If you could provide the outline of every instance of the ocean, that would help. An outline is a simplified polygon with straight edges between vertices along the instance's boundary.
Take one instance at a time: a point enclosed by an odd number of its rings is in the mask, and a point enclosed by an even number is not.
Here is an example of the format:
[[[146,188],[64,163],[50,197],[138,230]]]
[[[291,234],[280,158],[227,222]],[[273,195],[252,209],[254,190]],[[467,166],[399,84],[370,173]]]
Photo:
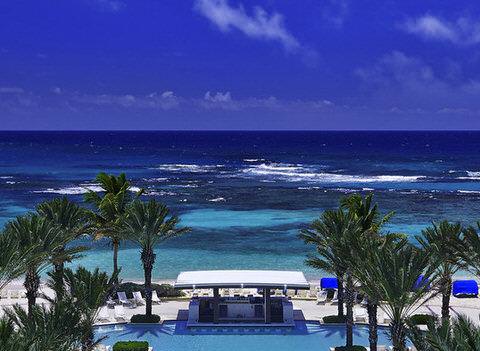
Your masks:
[[[98,172],[118,173],[125,172],[134,186],[148,189],[144,199],[156,198],[169,206],[192,231],[184,236],[163,243],[158,247],[153,279],[172,279],[182,270],[213,269],[268,269],[303,270],[310,279],[322,274],[304,265],[305,256],[313,250],[297,238],[298,232],[327,209],[338,207],[340,197],[356,192],[365,194],[373,192],[382,212],[395,211],[395,215],[384,230],[407,233],[412,238],[433,221],[445,219],[473,225],[480,217],[480,132],[271,132],[0,132],[0,226],[15,217],[33,209],[42,201],[63,195],[80,203],[87,189],[98,190],[93,180]],[[71,264],[112,271],[112,253],[107,241],[93,242],[84,238],[83,243],[92,247],[83,257]],[[125,242],[120,249],[119,258],[123,279],[142,279],[143,274],[138,247]]]

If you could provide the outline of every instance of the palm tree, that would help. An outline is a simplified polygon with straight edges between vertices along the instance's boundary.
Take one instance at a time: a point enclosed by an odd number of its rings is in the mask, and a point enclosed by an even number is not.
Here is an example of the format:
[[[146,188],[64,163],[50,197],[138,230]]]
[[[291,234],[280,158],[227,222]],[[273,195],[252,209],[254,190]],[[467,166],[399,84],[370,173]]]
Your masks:
[[[437,326],[433,323],[429,323],[427,331],[421,331],[415,326],[410,326],[408,333],[409,337],[416,349],[424,351],[476,351],[480,350],[480,328],[465,316],[459,315],[451,321],[449,320],[442,320],[442,324]]]
[[[118,250],[122,239],[120,233],[120,224],[125,213],[126,209],[133,199],[132,193],[132,188],[124,173],[122,173],[117,177],[114,175],[109,175],[102,172],[97,175],[95,180],[99,184],[103,191],[102,197],[97,193],[91,190],[85,194],[85,201],[95,207],[95,211],[92,215],[93,228],[92,230],[94,239],[99,239],[105,237],[110,239],[113,247],[113,275],[117,277],[119,273],[118,262]],[[136,197],[140,196],[144,190],[140,190],[136,193]]]
[[[335,274],[339,280],[338,288],[340,290],[343,285],[343,276],[346,280],[346,287],[345,292],[347,313],[346,320],[346,346],[349,347],[353,346],[353,304],[354,288],[353,283],[352,268],[350,264],[353,253],[349,238],[361,235],[361,227],[358,221],[349,213],[340,208],[336,211],[328,210],[323,213],[320,220],[313,221],[310,229],[301,231],[300,236],[306,243],[316,244],[317,255],[307,259],[307,265]],[[339,316],[343,315],[343,307],[339,306],[338,311]],[[339,299],[338,304],[343,305],[343,300]]]
[[[368,246],[365,248],[363,243],[374,243],[381,245],[385,238],[379,233],[384,224],[387,223],[394,214],[394,212],[390,212],[383,216],[380,215],[377,204],[373,204],[373,193],[363,197],[359,194],[355,194],[350,196],[346,197],[341,200],[341,207],[347,209],[352,216],[358,220],[362,229],[362,235],[350,237],[356,244],[356,251],[364,249],[368,250],[373,248]],[[378,338],[378,325],[377,318],[378,302],[371,297],[367,296],[367,308],[369,328],[369,342],[371,351],[376,351]],[[358,255],[355,254],[351,256],[353,260],[350,265],[355,273],[355,267],[364,263],[358,261]]]
[[[425,302],[428,298],[426,294],[428,289],[427,284],[420,285],[413,293],[411,291],[419,276],[423,274],[426,280],[435,280],[435,266],[432,262],[430,254],[411,245],[405,237],[397,240],[389,240],[379,247],[374,244],[371,249],[358,253],[369,256],[358,258],[364,263],[356,268],[356,274],[363,284],[362,288],[370,298],[386,303],[380,306],[391,320],[390,331],[392,341],[395,351],[405,351],[406,331],[406,321],[409,315],[418,307],[418,302]]]
[[[26,272],[27,268],[35,258],[32,251],[34,250],[37,243],[32,246],[22,246],[13,234],[6,230],[5,230],[0,233],[0,246],[1,250],[0,259],[0,292],[10,282]]]
[[[422,236],[417,236],[417,240],[426,252],[427,250],[437,263],[439,263],[438,270],[438,284],[442,297],[442,319],[447,321],[450,317],[449,309],[452,287],[452,277],[461,267],[461,256],[457,249],[463,238],[463,229],[460,223],[450,223],[447,221],[443,221],[438,224],[434,223],[429,227],[422,231]]]
[[[145,279],[146,311],[146,316],[152,316],[151,276],[156,256],[154,249],[156,245],[170,238],[178,236],[190,230],[188,227],[178,227],[179,221],[178,217],[169,215],[169,209],[164,205],[152,200],[148,202],[143,202],[136,200],[128,209],[123,222],[123,228],[122,232],[125,237],[141,246],[141,259],[143,264]]]
[[[478,230],[480,227],[480,222],[477,222],[476,228],[472,226],[467,227],[464,231],[464,240],[458,244],[457,252],[458,252],[462,260],[463,265],[471,271],[476,276],[480,275],[480,234]]]
[[[65,255],[66,251],[66,245],[70,244],[81,235],[87,233],[90,227],[88,212],[76,204],[64,197],[41,203],[37,208],[37,212],[42,216],[46,218],[54,224],[59,227],[62,239],[66,244],[58,248],[58,253],[53,257],[57,259],[53,262],[56,284],[54,288],[57,294],[61,294],[63,285],[63,275],[65,262],[69,262],[73,259],[77,257],[78,253],[85,251],[87,247],[78,246],[69,248],[69,255]]]
[[[45,218],[35,215],[25,215],[7,223],[6,230],[17,242],[19,247],[32,247],[30,254],[32,258],[26,270],[25,280],[24,284],[28,301],[28,309],[30,315],[36,300],[40,283],[40,272],[44,269],[53,261],[58,254],[58,250],[65,244],[64,239],[61,234],[59,228]],[[68,249],[63,255],[69,255]]]
[[[32,310],[28,313],[19,305],[12,306],[13,308],[4,310],[9,325],[14,326],[14,332],[10,334],[10,337],[15,344],[11,351],[71,351],[78,350],[81,345],[81,331],[79,327],[80,319],[79,309],[75,305],[73,301],[60,301],[50,307],[42,306],[33,306]],[[7,350],[9,345],[6,342]]]
[[[70,269],[65,269],[65,289],[67,298],[75,302],[81,317],[77,326],[81,332],[81,346],[84,351],[92,349],[99,341],[94,341],[94,325],[98,310],[105,302],[109,295],[116,285],[117,276],[110,276],[105,272],[100,271],[97,267],[93,272],[79,266],[75,272]]]

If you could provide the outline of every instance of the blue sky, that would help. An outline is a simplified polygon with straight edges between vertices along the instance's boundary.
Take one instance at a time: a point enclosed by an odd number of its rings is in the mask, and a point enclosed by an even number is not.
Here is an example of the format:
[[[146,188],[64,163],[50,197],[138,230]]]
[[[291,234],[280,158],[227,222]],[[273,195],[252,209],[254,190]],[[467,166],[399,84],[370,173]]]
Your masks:
[[[326,0],[277,1],[269,0],[102,0],[35,1],[18,0],[0,2],[0,129],[480,129],[480,3],[473,1],[376,1]]]

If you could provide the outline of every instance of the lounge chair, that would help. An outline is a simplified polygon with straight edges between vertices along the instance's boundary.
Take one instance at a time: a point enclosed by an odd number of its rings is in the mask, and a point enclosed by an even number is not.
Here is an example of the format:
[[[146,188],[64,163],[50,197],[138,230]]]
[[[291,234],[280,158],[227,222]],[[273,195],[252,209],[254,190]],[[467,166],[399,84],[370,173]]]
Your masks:
[[[377,351],[387,351],[388,349],[386,345],[377,345]],[[367,351],[370,351],[370,348],[368,347],[366,347]]]
[[[335,290],[334,293],[333,298],[332,296],[331,303],[334,304],[338,304],[338,290]]]
[[[1,290],[3,291],[0,291],[0,298],[3,299],[8,299],[9,297],[9,291],[5,290]]]
[[[157,294],[156,290],[152,290],[152,303],[160,304],[161,302],[161,301]]]
[[[117,292],[117,296],[120,303],[123,305],[131,306],[132,304],[130,300],[128,300],[128,299],[125,292]]]
[[[99,320],[97,321],[110,321],[110,314],[108,308],[105,306],[104,306],[100,308],[97,319]]]
[[[325,290],[321,290],[323,291],[319,291],[317,295],[317,304],[322,304],[326,303],[327,298],[328,294],[329,293]]]
[[[355,308],[353,311],[354,322],[362,322],[366,323],[368,320],[368,312],[363,309]]]
[[[118,305],[114,307],[114,316],[117,321],[120,320],[126,321],[125,311],[123,305]]]
[[[384,324],[390,324],[392,321],[390,317],[383,311],[381,311],[381,318],[379,318],[383,323]]]
[[[141,294],[141,292],[137,291],[138,292],[133,292],[133,298],[135,303],[139,305],[145,305],[146,302],[145,301]]]
[[[11,299],[20,299],[21,297],[20,291],[18,290],[10,290],[9,293]]]

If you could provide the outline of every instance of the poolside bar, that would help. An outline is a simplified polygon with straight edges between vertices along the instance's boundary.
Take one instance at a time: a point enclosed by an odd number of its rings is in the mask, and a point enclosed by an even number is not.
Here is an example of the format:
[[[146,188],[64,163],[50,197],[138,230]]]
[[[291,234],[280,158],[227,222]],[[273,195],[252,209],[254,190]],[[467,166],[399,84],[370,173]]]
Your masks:
[[[213,294],[206,296],[196,296],[192,298],[189,304],[188,319],[187,326],[214,325],[230,325],[234,324],[253,325],[290,326],[294,325],[293,304],[286,296],[271,296],[273,290],[281,290],[285,292],[289,289],[299,290],[303,289],[308,290],[310,286],[303,273],[298,271],[241,270],[213,270],[211,271],[196,271],[180,272],[174,285],[175,289],[213,289]],[[220,289],[255,289],[259,293],[245,296],[238,294],[231,296],[220,296]]]

